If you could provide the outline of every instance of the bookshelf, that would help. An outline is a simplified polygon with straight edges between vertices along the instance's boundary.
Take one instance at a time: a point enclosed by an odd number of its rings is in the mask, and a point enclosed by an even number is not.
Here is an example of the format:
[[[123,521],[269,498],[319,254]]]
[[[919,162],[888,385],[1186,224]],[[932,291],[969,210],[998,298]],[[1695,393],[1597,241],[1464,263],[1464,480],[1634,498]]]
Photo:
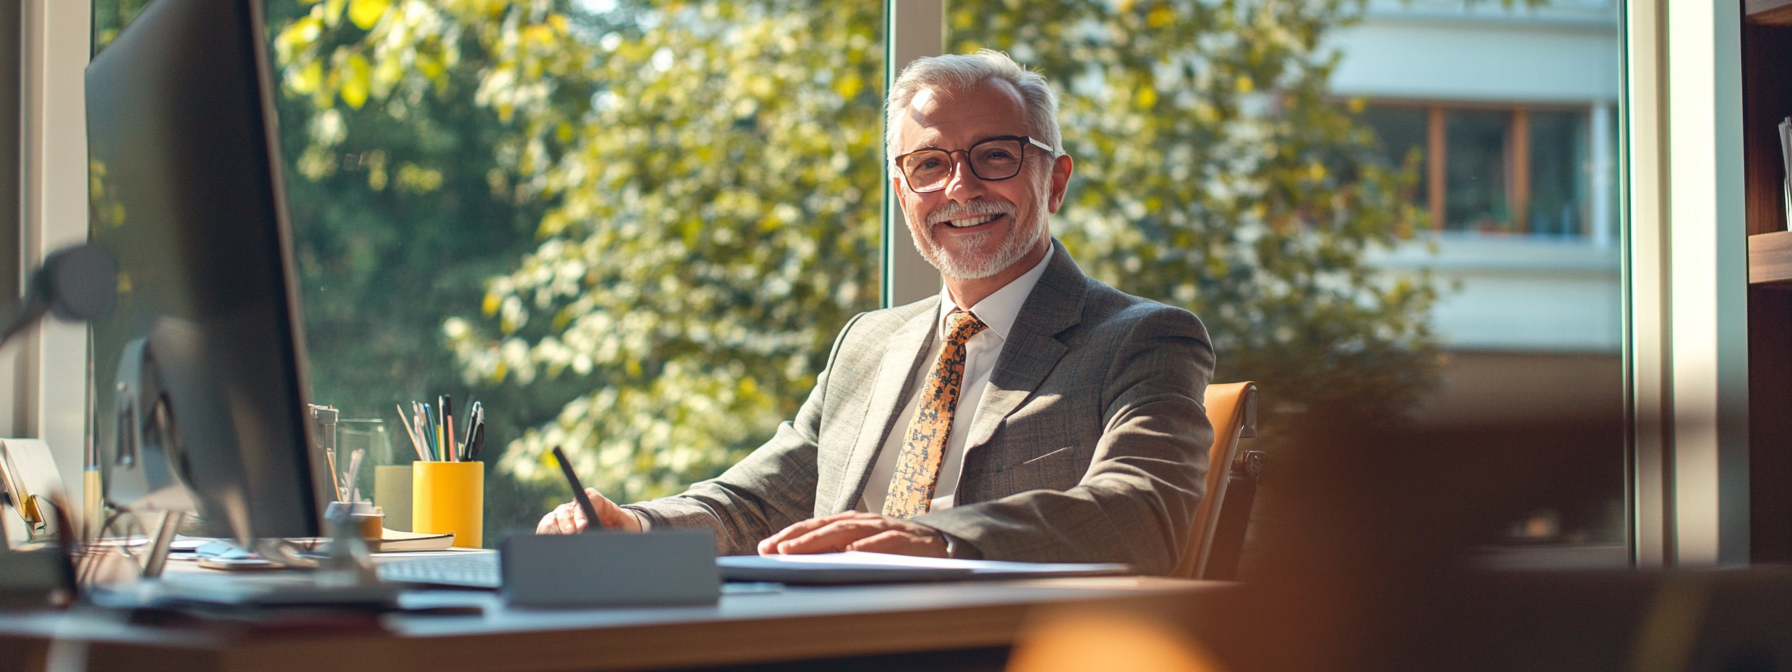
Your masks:
[[[1749,275],[1748,306],[1750,525],[1750,554],[1752,563],[1792,563],[1792,231],[1788,231],[1782,196],[1783,167],[1777,128],[1778,121],[1792,115],[1792,0],[1747,0],[1742,30],[1743,128]]]

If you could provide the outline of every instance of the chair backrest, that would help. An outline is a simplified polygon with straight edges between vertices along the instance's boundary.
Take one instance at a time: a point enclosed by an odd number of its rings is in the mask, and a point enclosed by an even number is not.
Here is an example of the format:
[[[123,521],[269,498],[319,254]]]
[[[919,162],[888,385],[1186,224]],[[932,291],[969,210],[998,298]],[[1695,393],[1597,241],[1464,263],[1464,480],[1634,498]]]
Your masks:
[[[1210,384],[1206,390],[1204,406],[1214,429],[1214,441],[1210,450],[1205,494],[1196,511],[1188,544],[1175,574],[1181,577],[1204,578],[1234,465],[1239,461],[1239,439],[1255,436],[1257,387],[1253,381],[1224,384]]]

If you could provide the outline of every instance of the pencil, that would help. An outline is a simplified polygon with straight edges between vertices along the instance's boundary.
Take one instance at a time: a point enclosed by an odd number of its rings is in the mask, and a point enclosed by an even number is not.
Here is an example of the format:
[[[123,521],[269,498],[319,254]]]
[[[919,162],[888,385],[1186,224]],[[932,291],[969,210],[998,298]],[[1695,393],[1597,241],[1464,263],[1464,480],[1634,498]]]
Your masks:
[[[402,425],[418,459],[422,461],[427,461],[427,457],[424,453],[418,437],[412,424],[406,418],[402,406],[395,404],[395,407],[399,414],[400,424]]]

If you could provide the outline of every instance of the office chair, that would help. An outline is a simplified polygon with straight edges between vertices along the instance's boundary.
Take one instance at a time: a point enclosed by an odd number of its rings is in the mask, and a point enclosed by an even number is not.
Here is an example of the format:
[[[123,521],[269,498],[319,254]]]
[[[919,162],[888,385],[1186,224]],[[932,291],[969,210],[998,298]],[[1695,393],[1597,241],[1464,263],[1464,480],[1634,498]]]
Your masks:
[[[1263,451],[1239,451],[1239,439],[1255,437],[1256,430],[1257,385],[1247,382],[1208,385],[1203,404],[1216,433],[1210,452],[1205,494],[1196,512],[1184,556],[1174,575],[1189,578],[1219,580],[1234,580],[1264,460]]]

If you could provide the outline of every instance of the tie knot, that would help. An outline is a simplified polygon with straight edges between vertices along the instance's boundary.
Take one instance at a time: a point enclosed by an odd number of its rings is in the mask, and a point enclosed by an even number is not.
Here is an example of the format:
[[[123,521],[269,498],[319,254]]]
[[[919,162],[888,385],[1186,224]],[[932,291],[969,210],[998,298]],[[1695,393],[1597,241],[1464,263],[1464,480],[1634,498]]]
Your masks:
[[[986,325],[973,315],[963,311],[955,309],[948,317],[948,342],[962,344],[987,327]]]

